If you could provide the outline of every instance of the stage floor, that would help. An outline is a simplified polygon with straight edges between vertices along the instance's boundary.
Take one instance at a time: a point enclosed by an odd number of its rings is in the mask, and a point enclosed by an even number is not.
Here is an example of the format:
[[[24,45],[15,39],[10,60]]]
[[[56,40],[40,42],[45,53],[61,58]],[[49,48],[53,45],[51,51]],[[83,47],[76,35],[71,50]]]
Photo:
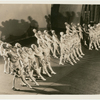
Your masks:
[[[52,75],[52,77],[50,78],[46,76],[45,77],[47,80],[45,82],[41,80],[37,80],[40,85],[41,86],[35,86],[34,83],[30,82],[30,84],[35,88],[33,89],[28,89],[30,88],[20,86],[20,80],[18,79],[17,83],[17,87],[20,88],[20,91],[14,91],[11,89],[12,85],[12,75],[4,74],[3,70],[4,66],[4,61],[2,57],[0,57],[0,94],[8,94],[13,95],[11,94],[28,95],[35,95],[39,94],[43,95],[52,94],[67,94],[65,95],[72,94],[100,94],[100,50],[98,51],[93,50],[91,51],[88,50],[84,47],[82,47],[83,51],[85,54],[86,55],[82,58],[80,58],[80,61],[79,61],[73,66],[69,64],[68,64],[63,65],[65,66],[59,65],[59,59],[56,59],[52,57],[51,62],[51,64],[55,72],[57,72],[57,74],[56,75]]]

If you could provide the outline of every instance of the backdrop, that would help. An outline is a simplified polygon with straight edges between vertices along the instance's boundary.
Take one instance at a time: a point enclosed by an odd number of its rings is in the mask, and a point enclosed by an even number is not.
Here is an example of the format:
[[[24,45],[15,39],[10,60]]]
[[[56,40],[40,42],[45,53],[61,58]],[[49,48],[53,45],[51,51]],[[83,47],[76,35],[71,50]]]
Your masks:
[[[47,27],[47,23],[46,20],[45,15],[51,14],[51,5],[49,4],[0,4],[0,38],[5,41],[13,41],[19,39],[25,38],[31,36],[32,36],[33,32],[32,31],[33,28],[40,29],[45,28]]]

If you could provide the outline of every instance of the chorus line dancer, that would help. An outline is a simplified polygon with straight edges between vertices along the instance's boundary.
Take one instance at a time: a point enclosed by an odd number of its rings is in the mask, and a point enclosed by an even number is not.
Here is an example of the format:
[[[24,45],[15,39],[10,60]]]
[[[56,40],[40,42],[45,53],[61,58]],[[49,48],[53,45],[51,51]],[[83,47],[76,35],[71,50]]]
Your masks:
[[[36,56],[39,58],[39,62],[41,63],[43,71],[50,77],[51,77],[51,76],[48,71],[47,68],[47,67],[43,53],[43,52],[40,48],[36,48],[38,47],[34,44],[32,44],[31,47],[33,51],[34,51]]]
[[[83,40],[83,36],[82,31],[83,33],[82,28],[81,26],[78,22],[77,27],[80,39]]]
[[[50,50],[52,53],[53,55],[53,49],[52,45],[53,41],[45,34],[43,34],[40,36],[42,41],[43,41],[44,45],[45,43],[46,45]]]
[[[10,73],[8,72],[10,71],[7,72],[7,69],[9,69],[8,60],[7,56],[5,51],[9,51],[11,46],[9,43],[3,42],[2,42],[0,46],[1,54],[1,56],[3,56],[5,62],[4,67],[4,73]],[[10,64],[10,63],[9,62],[9,64]]]
[[[1,44],[4,42],[0,40],[0,55],[2,56]]]
[[[100,43],[100,23],[98,23],[97,25],[96,23],[96,28],[95,28],[97,35],[99,45]]]
[[[11,64],[12,62],[12,66],[14,73],[14,75],[12,87],[13,90],[18,90],[20,89],[16,89],[15,86],[15,81],[17,77],[18,79],[18,77],[22,79],[23,80],[21,73],[22,70],[20,70],[21,66],[20,68],[19,58],[18,55],[13,52],[11,51],[13,50],[9,50],[9,52],[6,48],[5,50],[5,54],[8,60],[8,66],[10,62]],[[27,82],[25,83],[29,86],[30,86]],[[11,66],[10,65],[10,67],[11,67]],[[24,80],[24,82],[25,82],[25,81]]]
[[[39,77],[43,80],[45,81],[46,80],[41,74],[41,68],[39,67],[39,63],[38,59],[35,55],[31,48],[25,47],[21,48],[27,53],[29,58],[31,61],[31,67],[30,71],[31,69],[34,73],[34,70],[38,76]]]
[[[87,41],[88,40],[88,36],[87,32],[85,28],[85,24],[82,24],[83,36],[83,42],[85,46],[88,46]]]
[[[64,42],[65,44],[64,39],[64,32],[60,32],[60,60],[59,64],[64,65],[63,61],[64,57],[64,45],[65,47]]]
[[[76,40],[76,36],[74,35],[76,34],[72,35],[71,39],[72,37],[72,47],[71,47],[73,55],[76,59],[76,60],[80,61],[78,57],[77,58],[77,54],[75,49],[76,45],[75,47]]]
[[[68,45],[68,39],[66,43],[66,37],[65,39],[66,35],[66,34],[63,33],[65,32],[60,32],[61,37],[60,38],[61,43],[60,44],[60,49],[61,53],[60,60],[59,64],[64,65],[65,62],[70,62],[70,64],[74,65],[71,60],[70,57],[70,47]],[[68,38],[68,35],[67,36]]]
[[[71,27],[66,21],[65,23],[66,33],[67,35],[71,35],[72,31],[70,28]]]
[[[48,68],[49,68],[51,74],[56,74],[56,72],[54,72],[51,66],[50,59],[50,49],[48,47],[44,47],[42,46],[38,48],[41,48],[39,49],[43,51],[44,59],[46,63],[47,67]]]
[[[52,30],[51,33],[52,33],[53,45],[54,49],[53,56],[56,58],[58,58],[56,54],[56,50],[58,54],[60,54],[59,50],[59,46],[60,42],[58,39],[57,35],[56,35],[54,30]]]
[[[47,45],[50,45],[50,41],[52,44],[52,40],[50,40],[50,38],[46,36],[45,37],[45,42],[41,40],[38,41],[39,48],[43,53],[44,59],[47,66],[50,70],[51,72],[51,74],[56,74],[51,67],[50,60],[50,46]],[[46,42],[46,46],[45,44]],[[48,42],[49,42],[49,43],[48,44]]]
[[[89,50],[92,50],[94,44],[95,49],[98,50],[97,46],[95,42],[95,38],[96,38],[93,32],[93,27],[91,27],[88,29],[89,33],[90,41],[89,46]],[[93,44],[93,45],[92,46],[92,44]]]
[[[93,26],[92,32],[94,33],[94,41],[97,48],[99,50],[100,47],[98,39],[98,33],[95,27]]]
[[[20,57],[20,62],[22,67],[21,68],[23,76],[22,74],[22,76],[25,82],[26,75],[28,74],[30,78],[35,84],[35,85],[39,86],[39,85],[36,81],[34,77],[33,76],[32,77],[33,73],[31,69],[31,61],[28,57],[28,56],[23,50],[17,49],[18,56]]]
[[[72,27],[73,33],[73,34],[77,34],[74,36],[76,36],[76,40],[78,45],[78,49],[77,47],[76,50],[80,58],[81,56],[81,59],[83,55],[84,55],[82,51],[81,45],[81,41],[79,37],[78,32],[75,27]],[[79,54],[79,52],[80,52],[80,53]]]

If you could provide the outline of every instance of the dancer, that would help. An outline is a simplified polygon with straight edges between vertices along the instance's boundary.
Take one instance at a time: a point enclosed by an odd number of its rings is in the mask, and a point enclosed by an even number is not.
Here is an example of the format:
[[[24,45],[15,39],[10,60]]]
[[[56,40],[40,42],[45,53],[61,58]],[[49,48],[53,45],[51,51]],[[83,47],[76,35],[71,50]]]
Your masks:
[[[59,50],[59,46],[60,42],[57,37],[57,35],[56,35],[54,30],[51,31],[52,33],[53,45],[54,49],[53,56],[56,58],[58,58],[56,54],[56,50],[58,54],[60,54]]]
[[[28,53],[27,55],[22,49],[21,51],[18,47],[17,52],[17,53],[20,59],[21,66],[22,68],[21,69],[23,73],[23,78],[25,79],[27,74],[28,74],[30,78],[35,84],[35,85],[39,86],[39,85],[36,81],[34,77],[31,75],[33,75],[33,71],[31,69],[31,61],[28,57]]]
[[[32,44],[31,47],[35,54],[39,59],[40,64],[41,63],[43,71],[44,71],[50,78],[51,76],[48,71],[47,68],[47,67],[44,57],[43,52],[40,48],[36,48],[38,47],[34,44]]]
[[[31,70],[33,70],[33,73],[35,71],[39,78],[40,77],[43,81],[47,80],[41,75],[41,68],[39,67],[39,63],[38,59],[35,55],[31,48],[25,47],[22,48],[24,51],[25,52],[27,53],[29,58],[31,61]]]

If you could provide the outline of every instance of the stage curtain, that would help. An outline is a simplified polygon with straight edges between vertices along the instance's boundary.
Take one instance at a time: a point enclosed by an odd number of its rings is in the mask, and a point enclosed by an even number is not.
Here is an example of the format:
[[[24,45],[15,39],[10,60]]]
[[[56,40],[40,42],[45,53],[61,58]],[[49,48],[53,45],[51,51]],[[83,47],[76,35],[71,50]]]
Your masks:
[[[81,17],[81,19],[82,17],[81,22],[87,24],[93,24],[91,25],[96,24],[100,22],[100,5],[82,5]]]

